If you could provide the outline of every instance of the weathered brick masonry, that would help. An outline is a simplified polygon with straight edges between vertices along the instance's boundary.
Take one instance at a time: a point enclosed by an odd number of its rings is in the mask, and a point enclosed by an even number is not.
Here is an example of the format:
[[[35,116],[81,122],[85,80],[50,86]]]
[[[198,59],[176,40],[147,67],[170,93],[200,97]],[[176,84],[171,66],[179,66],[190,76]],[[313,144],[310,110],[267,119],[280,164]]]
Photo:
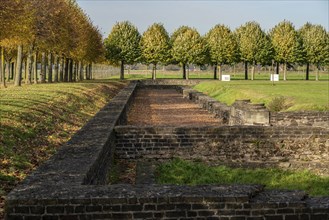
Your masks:
[[[147,127],[125,126],[118,126],[115,128],[117,143],[116,154],[119,158],[134,159],[170,159],[174,157],[178,157],[191,160],[202,160],[205,162],[213,164],[228,164],[237,166],[250,164],[251,165],[290,167],[293,168],[309,168],[323,174],[329,175],[329,130],[320,128],[294,127],[258,126],[231,126],[209,127]]]
[[[264,190],[262,186],[252,185],[234,185],[228,186],[214,185],[194,186],[150,185],[127,185],[123,184],[107,185],[107,176],[114,153],[124,156],[128,155],[121,149],[127,144],[128,151],[137,157],[142,157],[141,152],[132,148],[132,144],[142,143],[144,138],[154,142],[150,150],[151,154],[155,153],[154,149],[171,143],[179,149],[191,148],[190,143],[194,146],[201,139],[205,140],[215,138],[219,142],[225,143],[230,139],[246,144],[256,135],[260,140],[265,139],[269,135],[272,140],[283,138],[280,135],[295,134],[289,138],[301,137],[305,141],[306,130],[284,129],[282,132],[271,127],[259,126],[253,128],[244,126],[228,126],[212,128],[168,128],[136,128],[122,127],[126,120],[126,113],[133,98],[136,83],[132,83],[123,90],[91,120],[66,144],[48,161],[42,165],[19,186],[8,195],[6,202],[6,219],[129,219],[187,219],[258,220],[291,220],[296,219],[319,220],[329,220],[329,197],[311,198],[301,191]],[[328,135],[327,130],[313,128],[311,136],[322,144],[322,139]],[[210,102],[212,106],[218,106],[217,110],[212,109],[215,113],[229,116],[226,108],[220,109],[221,104]],[[133,140],[132,136],[126,138],[122,138],[130,133],[144,136]],[[155,135],[159,135],[155,143]],[[241,137],[247,140],[241,142]]]

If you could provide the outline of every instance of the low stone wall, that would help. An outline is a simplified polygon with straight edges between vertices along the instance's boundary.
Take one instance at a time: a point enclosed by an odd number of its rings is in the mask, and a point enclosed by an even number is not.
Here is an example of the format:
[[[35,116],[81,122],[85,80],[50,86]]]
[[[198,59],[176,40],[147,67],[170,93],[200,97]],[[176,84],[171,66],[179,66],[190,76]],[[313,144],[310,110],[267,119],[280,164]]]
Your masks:
[[[193,79],[191,80],[171,79],[157,79],[155,80],[144,80],[138,81],[138,84],[142,86],[161,86],[168,85],[185,86],[191,86],[199,84],[202,81],[206,81],[204,80]]]
[[[200,106],[215,114],[218,118],[223,118],[223,124],[238,125],[259,125],[286,126],[299,126],[318,127],[329,128],[329,111],[323,112],[271,112],[267,110],[263,104],[254,104],[250,103],[250,100],[237,100],[232,106],[228,106],[202,93],[192,89],[188,87],[180,87],[182,93],[184,97],[189,99],[195,102],[200,104]]]
[[[219,102],[213,98],[210,97],[200,92],[198,92],[188,87],[181,87],[177,90],[182,93],[183,97],[188,99],[194,102],[199,104],[200,107],[205,109],[209,111],[210,113],[214,114],[216,118],[222,119],[221,124],[229,124],[231,108],[228,106],[224,104]]]
[[[129,185],[125,184],[107,185],[108,172],[114,153],[126,158],[133,158],[155,154],[157,149],[159,153],[167,152],[164,148],[189,149],[201,140],[206,141],[219,139],[226,143],[230,140],[239,142],[239,139],[252,140],[255,136],[263,141],[268,137],[275,139],[283,136],[289,140],[306,135],[306,131],[295,132],[288,129],[283,132],[276,129],[274,133],[265,126],[246,127],[186,128],[131,128],[124,126],[126,119],[126,115],[133,97],[136,86],[135,81],[119,93],[110,103],[99,112],[66,144],[49,160],[35,171],[6,197],[6,219],[31,219],[42,220],[53,219],[57,220],[66,219],[80,220],[85,219],[180,219],[263,220],[316,219],[324,220],[329,218],[329,197],[311,198],[301,191],[264,190],[263,186],[253,185],[214,185],[192,186],[154,185]],[[324,146],[323,138],[327,138],[328,132],[324,130],[313,128],[309,137]],[[262,142],[250,142],[257,145]],[[146,154],[140,150],[142,146]],[[146,145],[135,146],[138,143]],[[125,154],[126,150],[132,153]]]
[[[270,123],[275,126],[301,126],[320,127],[329,128],[329,112],[271,112],[270,115]]]
[[[136,85],[136,83],[131,83],[112,99],[109,104],[102,109],[80,130],[52,157],[29,176],[16,188],[6,197],[6,209],[7,219],[24,219],[16,216],[34,216],[36,214],[40,215],[38,208],[43,209],[49,200],[53,203],[57,203],[57,199],[61,199],[61,193],[79,191],[84,191],[84,185],[91,184],[106,184],[108,179],[108,170],[113,158],[115,147],[115,137],[113,130],[116,125],[125,124],[126,112],[129,108],[129,103],[131,102]],[[54,210],[49,212],[56,212],[62,209],[54,207]],[[27,205],[34,205],[29,208],[25,207]],[[55,201],[53,195],[57,195]]]
[[[42,220],[53,219],[57,220],[66,219],[72,220],[93,219],[165,219],[169,220],[178,219],[203,219],[226,220],[236,219],[247,220],[291,220],[295,219],[320,220],[328,220],[329,214],[328,198],[308,198],[305,193],[298,191],[287,191],[263,190],[262,186],[252,185],[233,185],[229,186],[209,185],[194,187],[189,186],[147,185],[123,185],[97,186],[75,186],[64,188],[53,188],[52,193],[46,194],[45,189],[36,194],[21,194],[16,196],[16,200],[9,200],[7,204],[7,219],[25,219]]]
[[[143,158],[154,159],[170,159],[174,157],[179,157],[191,160],[200,160],[212,164],[231,164],[236,166],[240,164],[246,165],[279,166],[295,168],[307,168],[329,175],[329,130],[318,128],[280,127],[248,126],[231,126],[209,127],[146,127],[124,126],[118,126],[115,128],[117,143],[116,152],[116,156],[120,158],[133,159],[139,159]]]

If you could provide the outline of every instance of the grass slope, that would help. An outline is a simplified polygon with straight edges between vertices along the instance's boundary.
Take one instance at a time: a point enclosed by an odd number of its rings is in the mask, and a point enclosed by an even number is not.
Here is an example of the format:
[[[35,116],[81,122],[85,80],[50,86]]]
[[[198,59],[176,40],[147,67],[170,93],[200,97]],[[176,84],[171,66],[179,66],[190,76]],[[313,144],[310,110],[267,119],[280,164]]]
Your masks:
[[[266,185],[267,188],[272,189],[282,189],[303,190],[313,196],[322,195],[329,196],[329,177],[324,177],[318,176],[307,171],[286,171],[274,168],[272,169],[257,169],[229,168],[225,166],[211,167],[205,165],[201,163],[190,162],[179,159],[175,159],[158,166],[156,172],[157,182],[161,184],[195,185],[208,184],[257,184]]]
[[[61,144],[65,142],[113,97],[116,95],[119,90],[125,86],[126,82],[99,80],[74,83],[24,85],[21,87],[16,87],[10,86],[9,88],[0,90],[0,197],[3,203],[3,197],[29,173],[52,155]],[[0,220],[1,218],[1,203],[0,205]]]
[[[284,81],[276,82],[274,86],[270,81],[232,81],[228,82],[210,81],[205,81],[195,86],[195,89],[204,93],[226,104],[230,105],[237,99],[250,99],[254,103],[265,103],[267,106],[275,97],[284,96],[291,106],[285,111],[301,111],[305,110],[316,111],[329,111],[329,81]]]

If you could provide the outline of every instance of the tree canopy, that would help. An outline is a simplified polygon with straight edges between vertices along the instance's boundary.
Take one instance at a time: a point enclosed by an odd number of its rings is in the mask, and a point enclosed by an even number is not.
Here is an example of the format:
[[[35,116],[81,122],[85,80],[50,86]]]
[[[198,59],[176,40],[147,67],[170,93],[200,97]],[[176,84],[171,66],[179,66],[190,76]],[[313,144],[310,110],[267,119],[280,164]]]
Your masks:
[[[251,79],[254,80],[254,70],[255,70],[254,66],[261,63],[262,64],[267,63],[271,60],[272,56],[272,48],[270,40],[257,22],[247,22],[247,23],[239,27],[236,31],[239,49],[239,58],[243,61],[247,63],[251,63],[253,66],[252,71],[252,75]]]
[[[274,55],[275,62],[276,61],[284,64],[283,71],[284,69],[284,80],[286,80],[286,75],[287,63],[292,63],[298,61],[301,57],[302,50],[302,46],[296,30],[295,31],[294,25],[290,22],[285,20],[277,24],[272,30],[271,28],[270,34],[271,40],[275,54]]]
[[[318,65],[323,64],[328,64],[329,62],[329,36],[325,29],[320,25],[316,25],[309,23],[305,23],[298,31],[302,40],[303,45],[305,54],[304,59],[304,60],[307,65],[306,80],[310,79],[309,78],[309,64],[314,64],[318,66]],[[318,73],[316,76],[316,80],[318,80]]]
[[[183,69],[183,78],[188,80],[188,76],[186,73],[186,65],[189,64],[203,63],[206,57],[207,48],[204,40],[197,31],[196,29],[187,27],[183,26],[178,29],[173,33],[172,38],[172,56],[174,60],[182,65]]]
[[[53,54],[71,59],[75,61],[94,62],[98,60],[102,55],[103,50],[102,37],[98,30],[77,4],[74,0],[14,0],[2,0],[0,6],[0,46],[9,51],[13,50],[13,48],[17,48],[16,67],[16,79],[15,84],[20,85],[22,66],[21,68],[22,59],[25,59],[24,54],[28,54],[27,57],[31,60],[32,53],[37,53],[37,52]],[[33,59],[39,59],[35,55]]]
[[[169,36],[163,25],[158,23],[155,23],[149,27],[143,34],[141,41],[142,60],[147,63],[149,64],[153,64],[154,65],[152,77],[154,79],[156,79],[156,66],[159,62],[166,63],[169,61],[170,55],[170,49]]]
[[[233,34],[229,28],[224,25],[217,25],[211,29],[206,35],[207,43],[209,50],[210,58],[211,64],[212,62],[215,66],[219,65],[219,69],[222,64],[230,64],[236,61],[238,53],[238,47],[237,42]],[[220,71],[220,75],[221,73],[221,68]],[[218,78],[221,79],[221,76]]]
[[[106,54],[107,59],[113,63],[117,64],[121,61],[121,74],[120,78],[124,80],[124,64],[132,64],[137,62],[140,57],[141,52],[140,49],[140,41],[141,37],[139,32],[137,28],[131,23],[127,21],[119,22],[114,25],[109,35],[105,40]]]

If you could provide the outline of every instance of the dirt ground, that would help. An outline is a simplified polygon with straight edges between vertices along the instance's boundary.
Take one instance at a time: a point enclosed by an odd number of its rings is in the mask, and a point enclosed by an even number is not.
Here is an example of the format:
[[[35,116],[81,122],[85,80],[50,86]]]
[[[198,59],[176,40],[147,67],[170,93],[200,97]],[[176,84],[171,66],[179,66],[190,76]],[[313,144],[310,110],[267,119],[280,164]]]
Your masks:
[[[175,89],[138,89],[133,105],[128,115],[128,124],[131,125],[143,126],[147,125],[166,126],[215,126],[220,124],[220,121],[211,114],[206,111],[193,102],[183,98]]]

